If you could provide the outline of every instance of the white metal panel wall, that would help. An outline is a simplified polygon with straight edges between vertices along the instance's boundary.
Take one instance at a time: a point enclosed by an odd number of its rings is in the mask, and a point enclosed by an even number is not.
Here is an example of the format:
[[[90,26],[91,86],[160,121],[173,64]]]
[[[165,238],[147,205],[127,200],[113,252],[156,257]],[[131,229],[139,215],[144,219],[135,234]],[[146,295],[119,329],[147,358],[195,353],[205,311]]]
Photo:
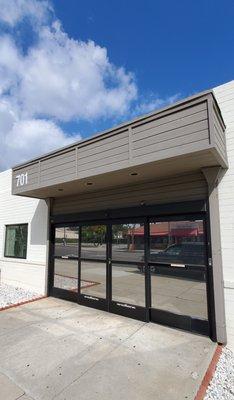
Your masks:
[[[45,294],[46,268],[46,250],[47,228],[47,206],[45,201],[25,197],[11,196],[12,173],[11,169],[0,173],[0,258],[1,280],[3,282],[35,291],[42,294]],[[27,260],[7,258],[4,257],[5,233],[5,226],[9,224],[17,224],[20,223],[28,223],[28,235]]]
[[[226,317],[228,339],[228,343],[234,347],[234,80],[223,85],[214,88],[214,92],[223,116],[226,126],[226,139],[229,168],[220,181],[219,186],[220,221],[221,229],[221,238],[223,265],[224,279],[225,295]]]

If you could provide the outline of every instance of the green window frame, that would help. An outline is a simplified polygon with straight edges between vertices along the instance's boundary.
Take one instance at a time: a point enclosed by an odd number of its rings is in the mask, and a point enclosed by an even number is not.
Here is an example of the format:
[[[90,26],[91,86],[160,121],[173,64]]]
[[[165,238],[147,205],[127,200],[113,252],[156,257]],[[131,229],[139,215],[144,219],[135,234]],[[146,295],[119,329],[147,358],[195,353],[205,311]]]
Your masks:
[[[5,242],[4,257],[14,258],[25,259],[27,258],[27,248],[28,228],[28,224],[13,224],[11,225],[6,225],[5,228]]]

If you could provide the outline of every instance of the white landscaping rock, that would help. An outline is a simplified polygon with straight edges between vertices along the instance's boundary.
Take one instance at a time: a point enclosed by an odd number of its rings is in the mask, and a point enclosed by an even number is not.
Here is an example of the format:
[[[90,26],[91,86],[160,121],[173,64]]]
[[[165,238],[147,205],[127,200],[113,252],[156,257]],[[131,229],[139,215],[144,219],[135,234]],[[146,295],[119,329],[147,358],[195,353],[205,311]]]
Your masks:
[[[206,396],[205,396],[204,400],[234,400],[234,354],[228,348],[224,348],[218,363],[216,369],[215,373],[207,390]]]
[[[0,308],[6,307],[10,305],[17,304],[26,301],[30,300],[35,299],[42,296],[38,294],[21,288],[8,285],[4,284],[0,284]]]

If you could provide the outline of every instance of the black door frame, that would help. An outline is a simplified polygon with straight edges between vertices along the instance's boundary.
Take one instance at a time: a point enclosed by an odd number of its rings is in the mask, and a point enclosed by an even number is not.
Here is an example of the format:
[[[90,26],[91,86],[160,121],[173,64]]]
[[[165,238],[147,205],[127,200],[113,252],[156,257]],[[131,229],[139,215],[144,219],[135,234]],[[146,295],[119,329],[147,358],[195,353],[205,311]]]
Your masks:
[[[146,269],[145,272],[145,285],[144,283],[145,291],[145,306],[140,306],[135,304],[118,301],[112,299],[112,264],[137,265],[145,265],[145,261],[142,262],[140,261],[115,260],[112,256],[112,225],[128,223],[129,224],[138,223],[142,223],[144,226],[144,257],[146,261],[146,235],[147,217],[125,217],[123,218],[118,218],[109,220],[110,228],[110,250],[109,254],[110,276],[110,297],[109,299],[110,303],[110,307],[109,311],[116,314],[121,315],[132,318],[147,322],[149,322],[149,310],[147,302],[147,296],[148,290],[146,274],[147,275]]]
[[[194,221],[199,219],[203,221],[204,236],[205,250],[205,259],[206,265],[200,265],[202,266],[188,264],[183,272],[189,269],[190,271],[199,272],[204,275],[204,279],[206,286],[206,301],[208,318],[207,320],[189,316],[181,314],[177,314],[152,307],[150,303],[150,320],[153,322],[188,331],[199,333],[207,336],[211,336],[210,321],[209,297],[208,286],[208,255],[209,253],[207,235],[207,218],[206,214],[200,213],[190,213],[190,214],[167,216],[169,215],[150,217],[148,219],[148,227],[153,220],[158,222],[169,221],[181,221],[185,220]],[[160,263],[149,261],[149,257],[150,245],[149,241],[150,239],[150,234],[148,237],[148,270],[151,277],[151,266],[158,266]],[[181,268],[173,267],[173,269],[177,270],[181,272]],[[170,262],[164,266],[170,268]],[[150,291],[151,289],[151,283],[150,285]]]
[[[206,274],[208,321],[203,321],[199,320],[191,321],[186,320],[185,316],[180,316],[166,312],[157,313],[157,320],[155,322],[210,336],[212,340],[216,341],[216,331],[214,302],[213,279],[211,266],[209,261],[211,258],[211,250],[209,220],[208,205],[207,201],[190,201],[192,202],[166,204],[155,206],[146,206],[115,210],[68,215],[62,215],[51,217],[49,262],[48,281],[48,293],[55,297],[59,297],[73,301],[96,308],[139,319],[146,321],[153,320],[151,307],[150,282],[150,275],[148,259],[149,251],[149,219],[161,220],[184,219],[186,218],[203,219],[205,233],[207,260]],[[117,307],[109,301],[104,305],[95,301],[87,301],[79,296],[70,295],[66,290],[53,288],[54,259],[53,255],[54,251],[54,243],[55,239],[54,235],[55,227],[60,226],[89,225],[102,224],[107,225],[107,255],[110,255],[111,231],[111,224],[121,220],[131,222],[131,220],[144,220],[145,224],[145,277],[146,299],[146,308],[142,311],[139,307],[135,315],[132,308]],[[111,280],[111,259],[107,256],[107,295],[110,300],[111,290],[110,284]]]
[[[85,222],[83,221],[79,223],[79,249],[78,256],[79,254],[78,265],[78,295],[77,302],[82,305],[87,306],[106,311],[109,311],[109,303],[108,299],[109,295],[108,280],[109,275],[108,258],[108,238],[109,234],[108,229],[108,225],[106,221],[89,221]],[[83,293],[81,293],[80,286],[82,271],[81,267],[82,261],[102,263],[106,264],[106,298],[102,298],[97,296],[94,296]],[[94,226],[97,225],[101,225],[106,226],[106,255],[105,259],[101,259],[91,258],[82,257],[81,253],[82,239],[82,227],[87,226]]]

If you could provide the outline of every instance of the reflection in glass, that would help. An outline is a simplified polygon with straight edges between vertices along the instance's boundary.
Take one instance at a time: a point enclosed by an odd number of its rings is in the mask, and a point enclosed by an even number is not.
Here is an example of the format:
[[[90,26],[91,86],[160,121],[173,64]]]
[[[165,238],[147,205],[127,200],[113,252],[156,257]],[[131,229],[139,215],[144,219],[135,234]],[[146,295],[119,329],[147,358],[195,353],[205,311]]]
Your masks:
[[[201,281],[191,280],[180,277],[179,278],[166,276],[162,274],[151,273],[151,280],[152,306],[154,308],[163,310],[178,314],[204,319],[208,319],[207,312],[207,308],[206,285],[205,281]]]
[[[78,290],[78,262],[77,260],[67,259],[54,259],[54,287],[66,290],[77,292]]]
[[[76,226],[73,226],[69,227],[56,227],[55,230],[55,256],[67,256],[65,257],[71,258],[78,257],[78,248],[79,232],[79,228]]]
[[[82,226],[82,233],[81,252],[81,256],[82,258],[91,259],[106,259],[106,226],[104,225],[94,225],[90,226],[88,225],[86,226]]]
[[[154,222],[150,223],[150,261],[164,264],[167,263],[177,263],[195,265],[205,265],[205,254],[204,231],[203,220],[197,220],[195,221],[172,221]]]
[[[144,274],[140,273],[137,265],[123,264],[118,264],[112,263],[112,300],[119,302],[124,303],[141,306],[145,306],[145,278]]]
[[[179,314],[198,318],[207,319],[207,304],[205,274],[204,270],[199,270],[191,266],[205,266],[205,260],[204,226],[202,220],[171,221],[155,222],[150,223],[150,261],[158,264],[150,266],[151,276],[151,307]]]
[[[106,263],[102,262],[90,261],[81,261],[81,293],[86,295],[95,296],[99,298],[106,298]]]
[[[18,225],[7,225],[6,227],[5,246],[5,250],[4,257],[22,258],[26,259],[27,249],[28,224],[20,224]]]
[[[112,225],[112,259],[118,261],[133,261],[131,262],[140,261],[144,261],[144,224],[134,223],[136,224],[120,224]]]

